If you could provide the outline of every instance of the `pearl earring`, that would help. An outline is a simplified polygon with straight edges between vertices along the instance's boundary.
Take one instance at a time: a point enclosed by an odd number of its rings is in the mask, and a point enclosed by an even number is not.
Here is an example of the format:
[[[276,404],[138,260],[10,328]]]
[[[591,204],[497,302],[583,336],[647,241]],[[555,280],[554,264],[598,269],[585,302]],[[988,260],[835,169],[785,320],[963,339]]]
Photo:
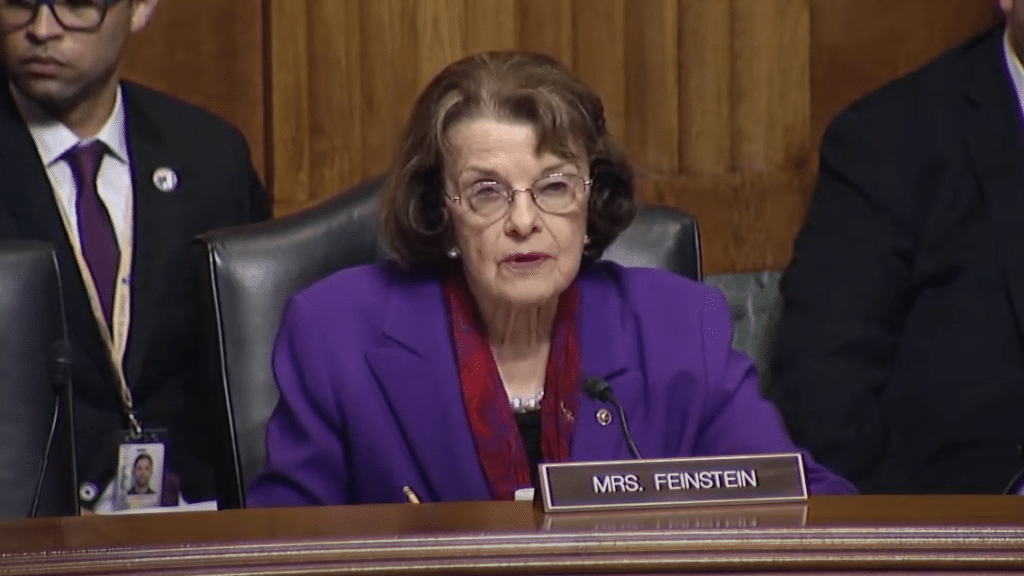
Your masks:
[[[448,258],[453,259],[457,259],[462,254],[458,247],[454,246],[447,250],[446,254]]]
[[[590,244],[591,240],[590,236],[586,234],[585,233],[583,240],[583,244],[586,246]]]

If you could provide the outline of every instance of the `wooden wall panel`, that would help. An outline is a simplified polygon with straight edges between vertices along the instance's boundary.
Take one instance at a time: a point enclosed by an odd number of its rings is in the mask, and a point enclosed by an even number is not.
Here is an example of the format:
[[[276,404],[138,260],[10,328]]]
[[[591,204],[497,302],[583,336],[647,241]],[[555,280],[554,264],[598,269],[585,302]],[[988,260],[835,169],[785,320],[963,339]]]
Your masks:
[[[372,162],[375,171],[383,170],[389,163],[416,91],[421,90],[419,64],[416,3],[405,0],[376,0],[371,2],[361,2],[360,30],[364,35],[361,66],[364,128],[362,142],[367,163]],[[334,192],[338,187],[315,192],[322,195]],[[314,3],[332,3],[338,0],[310,0]],[[317,49],[329,49],[330,46],[320,45]],[[317,71],[328,75],[331,71]],[[292,0],[283,0],[286,4]]]
[[[519,0],[519,41],[518,48],[550,54],[571,67],[574,63],[574,19],[575,13],[572,0]],[[579,10],[589,10],[589,2],[584,6],[578,6]],[[507,0],[512,3],[517,0]]]
[[[604,102],[607,124],[612,133],[621,137],[626,131],[627,82],[626,41],[627,35],[626,24],[627,0],[576,0],[576,41],[579,47],[574,57],[576,72],[590,84],[601,95]],[[583,9],[584,2],[588,7]]]
[[[935,56],[956,42],[997,21],[992,0],[265,0],[267,8],[271,123],[268,141],[280,214],[322,199],[388,167],[414,97],[444,65],[468,53],[489,49],[518,48],[546,52],[565,62],[604,97],[610,128],[635,162],[642,200],[672,205],[695,213],[701,222],[706,272],[713,273],[785,266],[792,240],[803,219],[816,168],[816,148],[826,121],[855,97]]]
[[[640,170],[653,174],[675,174],[678,170],[679,148],[679,29],[678,0],[644,0],[642,9],[636,9],[636,3],[627,15],[626,54],[626,128],[624,139],[627,151]]]
[[[367,157],[362,144],[365,116],[362,107],[363,95],[361,47],[364,36],[359,29],[359,5],[350,1],[309,4],[306,20],[309,24],[306,54],[309,65],[302,68],[313,71],[296,84],[309,92],[300,95],[306,98],[306,104],[298,103],[285,110],[275,107],[277,113],[299,114],[303,116],[298,125],[309,132],[299,138],[309,141],[305,179],[309,184],[304,193],[303,202],[290,208],[297,208],[318,198],[317,191],[336,189],[336,174],[361,174]],[[275,173],[275,181],[290,178],[290,172],[278,169]],[[301,143],[285,139],[282,144],[299,149]],[[332,50],[314,49],[327,43],[338,48]]]
[[[305,9],[285,9],[282,4],[272,3],[269,8],[269,29],[270,39],[268,57],[271,74],[267,81],[271,93],[270,112],[271,129],[270,134],[271,155],[268,179],[274,192],[276,213],[282,212],[282,208],[310,204],[310,148],[316,144],[310,137],[308,96],[310,92],[309,80],[313,63],[309,57],[307,41],[279,42],[278,37],[298,38],[315,37],[317,30],[312,28]],[[290,186],[281,186],[281,174],[288,174]],[[324,165],[320,170],[328,170]]]
[[[265,144],[264,19],[263,0],[166,0],[159,4],[149,25],[131,39],[124,71],[125,77],[199,105],[220,115],[238,126],[247,138],[258,170],[265,174]]]
[[[693,174],[713,174],[727,172],[732,166],[732,132],[730,127],[732,123],[732,2],[719,0],[682,0],[680,4],[680,39],[678,77],[687,79],[679,83],[680,123],[679,165],[682,172]]]
[[[468,54],[490,49],[512,49],[518,47],[519,29],[519,12],[517,3],[507,0],[466,0],[466,20],[467,24],[465,28],[466,40],[465,48]]]
[[[732,93],[733,107],[732,130],[733,168],[741,170],[764,170],[793,168],[802,165],[808,151],[810,85],[808,57],[809,43],[809,13],[807,0],[733,0],[733,16]]]
[[[417,71],[416,84],[417,90],[425,85],[442,69],[448,64],[458,59],[467,53],[465,38],[465,32],[469,25],[467,21],[467,0],[451,0],[446,2],[415,2]]]

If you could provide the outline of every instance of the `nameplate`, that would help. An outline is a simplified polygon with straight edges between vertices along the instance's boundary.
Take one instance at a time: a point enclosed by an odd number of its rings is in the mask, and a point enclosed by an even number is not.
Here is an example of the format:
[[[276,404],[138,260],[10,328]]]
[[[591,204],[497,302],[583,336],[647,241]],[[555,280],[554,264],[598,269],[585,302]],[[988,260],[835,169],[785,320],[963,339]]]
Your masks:
[[[678,458],[540,464],[540,501],[545,512],[643,508],[751,503],[806,502],[807,492],[802,456],[798,453],[783,454]]]

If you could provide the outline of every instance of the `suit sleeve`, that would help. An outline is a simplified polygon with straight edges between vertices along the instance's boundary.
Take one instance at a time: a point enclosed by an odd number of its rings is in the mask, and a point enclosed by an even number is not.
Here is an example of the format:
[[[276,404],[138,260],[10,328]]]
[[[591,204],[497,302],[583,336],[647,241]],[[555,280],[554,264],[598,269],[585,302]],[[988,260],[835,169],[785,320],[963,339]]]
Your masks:
[[[252,162],[251,151],[245,138],[241,133],[237,132],[243,152],[245,171],[245,193],[241,200],[244,204],[240,211],[240,216],[243,220],[240,224],[264,221],[272,218],[272,209],[270,197]]]
[[[10,209],[6,204],[3,194],[0,194],[0,239],[18,239],[22,237],[20,227],[18,223]]]
[[[806,222],[795,243],[793,258],[780,283],[784,306],[778,329],[771,388],[768,393],[780,408],[795,441],[808,449],[824,464],[853,480],[863,491],[885,490],[886,478],[898,473],[886,456],[895,441],[878,402],[889,376],[906,310],[915,240],[914,199],[902,180],[899,159],[884,151],[893,135],[885,136],[876,119],[847,112],[836,119],[823,138],[819,176]]]
[[[707,378],[707,388],[696,448],[699,455],[715,455],[802,452],[788,436],[782,418],[774,405],[760,396],[756,370],[751,359],[731,346],[733,331],[732,323],[724,297],[716,291],[702,311],[701,325]],[[803,453],[808,489],[811,494],[853,494],[857,492],[853,485],[814,461],[809,454]]]
[[[269,195],[260,178],[250,160],[248,171],[248,193],[246,197],[247,206],[245,211],[248,216],[248,222],[258,222],[271,219],[272,215],[272,210]]]
[[[345,450],[341,442],[343,428],[327,368],[328,354],[319,335],[315,314],[304,314],[297,300],[292,300],[286,309],[273,355],[274,372],[280,392],[280,399],[267,424],[267,464],[254,481],[248,492],[247,503],[248,507],[348,504]]]

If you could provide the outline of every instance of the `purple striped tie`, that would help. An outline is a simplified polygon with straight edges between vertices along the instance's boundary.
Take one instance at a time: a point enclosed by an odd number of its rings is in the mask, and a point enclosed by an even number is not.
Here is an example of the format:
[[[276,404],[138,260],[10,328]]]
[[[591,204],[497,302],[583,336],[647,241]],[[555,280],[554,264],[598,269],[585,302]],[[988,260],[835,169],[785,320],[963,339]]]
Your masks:
[[[108,214],[97,193],[96,178],[100,164],[106,151],[106,146],[97,140],[89,144],[72,148],[63,156],[71,169],[77,191],[76,209],[79,237],[83,256],[89,268],[101,305],[106,321],[110,324],[114,291],[120,255],[116,237]]]

